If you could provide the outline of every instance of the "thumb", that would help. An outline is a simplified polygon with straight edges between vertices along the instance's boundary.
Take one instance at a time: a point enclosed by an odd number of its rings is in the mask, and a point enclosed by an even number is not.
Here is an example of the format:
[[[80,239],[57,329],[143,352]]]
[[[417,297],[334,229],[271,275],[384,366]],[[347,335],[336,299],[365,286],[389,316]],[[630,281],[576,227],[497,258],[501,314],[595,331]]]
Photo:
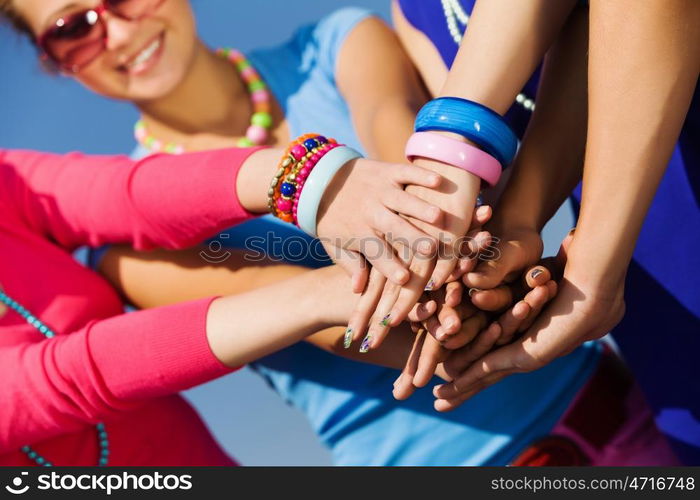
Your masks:
[[[576,229],[574,226],[565,237],[562,242],[556,257],[556,262],[560,269],[564,268],[567,262],[568,256],[568,252],[573,241],[574,236]]]

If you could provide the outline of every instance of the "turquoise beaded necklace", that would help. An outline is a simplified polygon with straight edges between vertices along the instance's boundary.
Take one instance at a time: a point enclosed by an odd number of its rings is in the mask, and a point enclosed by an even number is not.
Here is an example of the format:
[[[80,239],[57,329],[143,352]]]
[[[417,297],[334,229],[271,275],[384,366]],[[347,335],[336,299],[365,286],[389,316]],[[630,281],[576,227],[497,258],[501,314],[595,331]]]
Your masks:
[[[4,291],[0,290],[0,301],[17,313],[29,324],[35,328],[43,335],[47,338],[53,338],[56,334],[40,320],[24,307],[16,301],[7,295]],[[97,423],[96,428],[100,451],[98,466],[108,466],[109,450],[109,444],[108,435],[103,423]],[[54,465],[45,458],[40,455],[29,446],[24,446],[20,449],[26,456],[40,466],[49,467]]]

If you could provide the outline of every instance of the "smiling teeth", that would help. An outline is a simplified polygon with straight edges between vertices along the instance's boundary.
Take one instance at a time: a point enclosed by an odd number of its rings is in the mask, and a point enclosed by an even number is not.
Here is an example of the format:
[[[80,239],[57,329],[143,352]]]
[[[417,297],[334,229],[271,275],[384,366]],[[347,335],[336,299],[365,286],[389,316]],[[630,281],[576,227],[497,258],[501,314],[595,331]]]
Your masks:
[[[160,38],[158,38],[143,50],[132,62],[127,65],[130,69],[144,63],[150,59],[160,46],[161,42]]]

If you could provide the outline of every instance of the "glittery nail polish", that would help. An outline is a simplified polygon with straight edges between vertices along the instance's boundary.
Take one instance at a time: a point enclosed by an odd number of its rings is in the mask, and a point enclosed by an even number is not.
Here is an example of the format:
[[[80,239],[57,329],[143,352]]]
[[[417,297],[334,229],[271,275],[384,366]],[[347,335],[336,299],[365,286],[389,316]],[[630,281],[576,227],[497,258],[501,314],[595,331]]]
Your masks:
[[[368,334],[363,340],[361,344],[359,352],[362,353],[366,353],[369,351],[370,345],[372,339],[372,335]]]
[[[428,283],[426,285],[424,289],[424,291],[432,291],[435,285],[435,281],[434,279],[430,279]]]
[[[379,321],[380,326],[384,327],[388,326],[389,322],[390,322],[391,314],[388,314],[384,316],[380,322]]]
[[[537,277],[543,273],[544,272],[540,269],[536,269],[532,271],[530,275],[532,279],[536,279]]]
[[[352,328],[347,328],[345,332],[344,339],[344,348],[347,349],[351,346],[352,342],[352,338],[353,330]]]

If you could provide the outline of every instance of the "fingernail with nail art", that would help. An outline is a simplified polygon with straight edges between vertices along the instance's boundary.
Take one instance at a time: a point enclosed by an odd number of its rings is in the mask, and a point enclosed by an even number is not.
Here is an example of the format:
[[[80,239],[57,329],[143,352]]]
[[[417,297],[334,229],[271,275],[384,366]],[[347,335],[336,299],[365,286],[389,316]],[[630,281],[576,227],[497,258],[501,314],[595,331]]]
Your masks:
[[[543,273],[544,272],[540,269],[536,269],[532,271],[530,275],[532,279],[535,279]]]
[[[391,314],[386,314],[382,319],[379,324],[384,327],[388,326],[389,322],[390,322]]]
[[[366,353],[369,351],[370,345],[372,339],[372,335],[368,334],[363,340],[361,344],[359,352],[362,353]]]
[[[435,285],[435,281],[434,279],[430,279],[428,283],[426,285],[424,289],[424,291],[432,291]]]
[[[345,332],[344,339],[344,348],[347,349],[351,346],[352,342],[352,339],[353,329],[348,327]]]

